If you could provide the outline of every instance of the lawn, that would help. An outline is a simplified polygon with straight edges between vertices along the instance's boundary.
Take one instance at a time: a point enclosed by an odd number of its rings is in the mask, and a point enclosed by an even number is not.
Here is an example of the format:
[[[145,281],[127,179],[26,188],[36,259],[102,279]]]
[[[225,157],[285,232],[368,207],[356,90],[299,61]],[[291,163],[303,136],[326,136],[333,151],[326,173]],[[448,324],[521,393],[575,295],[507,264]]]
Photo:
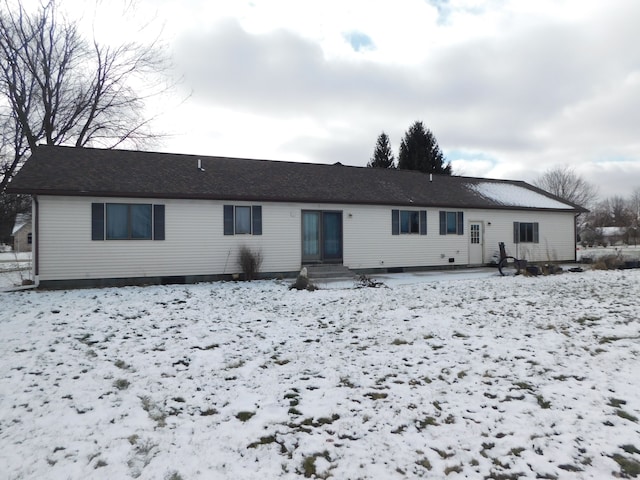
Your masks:
[[[25,291],[0,295],[0,477],[9,479],[249,479],[264,478],[407,479],[411,478],[552,479],[634,477],[640,473],[640,270],[583,272],[544,277],[503,277],[433,281],[376,288],[327,288],[313,292],[288,290],[288,282],[272,281],[60,291]]]

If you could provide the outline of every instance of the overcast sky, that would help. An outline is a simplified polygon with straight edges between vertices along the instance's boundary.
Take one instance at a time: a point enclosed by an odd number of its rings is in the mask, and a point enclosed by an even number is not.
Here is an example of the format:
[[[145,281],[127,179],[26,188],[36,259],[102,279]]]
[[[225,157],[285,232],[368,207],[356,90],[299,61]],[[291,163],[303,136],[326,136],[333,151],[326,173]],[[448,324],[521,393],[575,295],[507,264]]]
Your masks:
[[[138,11],[164,25],[163,35],[175,57],[176,70],[185,77],[176,96],[192,93],[183,104],[169,102],[158,127],[171,135],[156,150],[185,153],[356,165],[364,166],[371,157],[377,137],[383,130],[389,135],[396,155],[402,135],[414,121],[421,120],[434,134],[456,174],[531,181],[547,168],[568,165],[600,188],[600,196],[627,195],[640,184],[640,0],[395,0],[141,0]]]

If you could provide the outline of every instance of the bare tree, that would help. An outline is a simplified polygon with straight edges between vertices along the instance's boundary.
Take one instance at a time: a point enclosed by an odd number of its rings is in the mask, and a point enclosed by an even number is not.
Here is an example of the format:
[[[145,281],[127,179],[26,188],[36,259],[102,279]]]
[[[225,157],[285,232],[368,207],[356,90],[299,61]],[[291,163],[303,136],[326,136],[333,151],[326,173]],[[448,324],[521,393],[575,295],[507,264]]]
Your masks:
[[[80,36],[78,22],[68,21],[58,14],[55,0],[42,4],[36,13],[29,13],[20,2],[15,4],[5,0],[0,11],[0,95],[4,98],[2,116],[5,120],[4,129],[14,140],[13,155],[4,156],[0,193],[19,167],[26,153],[33,150],[38,143],[54,144],[72,144],[76,146],[97,145],[109,148],[125,143],[139,146],[156,136],[148,128],[149,120],[143,116],[144,102],[149,96],[159,94],[167,88],[162,73],[168,63],[153,43],[146,45],[134,42],[127,42],[115,47],[101,44],[96,41],[88,42]],[[145,95],[134,87],[145,86]]]
[[[56,0],[49,0],[40,4],[36,12],[29,12],[20,0],[0,0],[0,127],[2,131],[2,142],[0,150],[0,203],[11,204],[4,193],[6,186],[28,155],[38,144],[113,147],[124,144],[138,148],[158,136],[149,129],[150,120],[144,116],[145,101],[150,97],[166,92],[171,86],[171,82],[167,82],[168,60],[155,43],[126,42],[116,46],[101,44],[97,40],[87,41],[82,37],[78,22],[68,20],[58,12]],[[0,223],[11,221],[0,217]]]
[[[592,205],[598,195],[597,187],[588,182],[575,172],[573,168],[566,166],[561,167],[552,168],[544,172],[543,174],[533,181],[533,184],[544,190],[557,196],[574,204],[588,208]]]
[[[640,187],[636,187],[628,199],[627,204],[629,212],[635,226],[640,225]]]

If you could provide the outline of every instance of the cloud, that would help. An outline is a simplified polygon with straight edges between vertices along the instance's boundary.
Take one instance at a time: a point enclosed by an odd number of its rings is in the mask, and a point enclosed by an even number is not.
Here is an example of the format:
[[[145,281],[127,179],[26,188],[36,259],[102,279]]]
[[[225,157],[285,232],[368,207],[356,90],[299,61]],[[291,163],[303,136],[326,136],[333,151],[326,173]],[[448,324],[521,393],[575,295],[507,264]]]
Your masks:
[[[527,17],[513,9],[522,4],[496,0],[510,8],[496,21],[495,3],[460,0],[435,2],[441,14],[449,15],[445,26],[430,25],[449,39],[464,22],[479,22],[491,14],[491,22],[504,25],[500,31],[471,35],[463,31],[458,40],[437,44],[414,42],[394,61],[387,56],[392,31],[385,36],[368,22],[339,30],[344,53],[329,52],[321,37],[297,32],[292,22],[285,28],[248,30],[240,20],[226,19],[201,32],[182,37],[175,52],[201,110],[244,112],[248,116],[247,127],[268,129],[280,149],[264,154],[272,158],[302,158],[311,161],[365,165],[379,133],[385,129],[395,147],[412,121],[421,120],[433,131],[444,152],[479,152],[477,158],[448,158],[472,175],[481,174],[502,177],[532,179],[545,169],[558,164],[584,165],[585,175],[594,175],[602,158],[631,158],[616,172],[634,173],[627,164],[640,161],[640,147],[636,129],[640,122],[640,49],[633,48],[640,40],[634,19],[640,18],[640,3],[620,0],[616,9],[603,9],[599,15],[592,17],[593,6],[570,15],[568,9],[556,18],[542,9]],[[423,19],[437,20],[434,16],[412,3]],[[408,53],[416,51],[414,61],[405,62]],[[224,119],[216,119],[217,128],[224,128]],[[286,125],[289,130],[273,129],[273,125]],[[402,32],[406,41],[411,32]]]

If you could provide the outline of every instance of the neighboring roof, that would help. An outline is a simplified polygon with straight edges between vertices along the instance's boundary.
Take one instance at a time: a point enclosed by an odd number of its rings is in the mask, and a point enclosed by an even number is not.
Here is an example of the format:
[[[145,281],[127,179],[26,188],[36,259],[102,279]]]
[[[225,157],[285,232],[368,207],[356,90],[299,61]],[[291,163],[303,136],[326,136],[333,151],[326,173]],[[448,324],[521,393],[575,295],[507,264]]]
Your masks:
[[[614,236],[623,235],[626,233],[627,229],[626,227],[608,226],[610,227],[599,227],[597,230],[604,236]]]
[[[17,214],[15,219],[14,224],[11,235],[13,236],[23,228],[31,225],[31,214]]]
[[[427,207],[553,210],[581,212],[585,209],[562,200],[524,182],[426,174],[415,171],[289,162],[132,151],[53,146],[39,146],[9,185],[7,191],[13,193],[60,195],[158,198],[177,198],[316,203],[361,204]]]

